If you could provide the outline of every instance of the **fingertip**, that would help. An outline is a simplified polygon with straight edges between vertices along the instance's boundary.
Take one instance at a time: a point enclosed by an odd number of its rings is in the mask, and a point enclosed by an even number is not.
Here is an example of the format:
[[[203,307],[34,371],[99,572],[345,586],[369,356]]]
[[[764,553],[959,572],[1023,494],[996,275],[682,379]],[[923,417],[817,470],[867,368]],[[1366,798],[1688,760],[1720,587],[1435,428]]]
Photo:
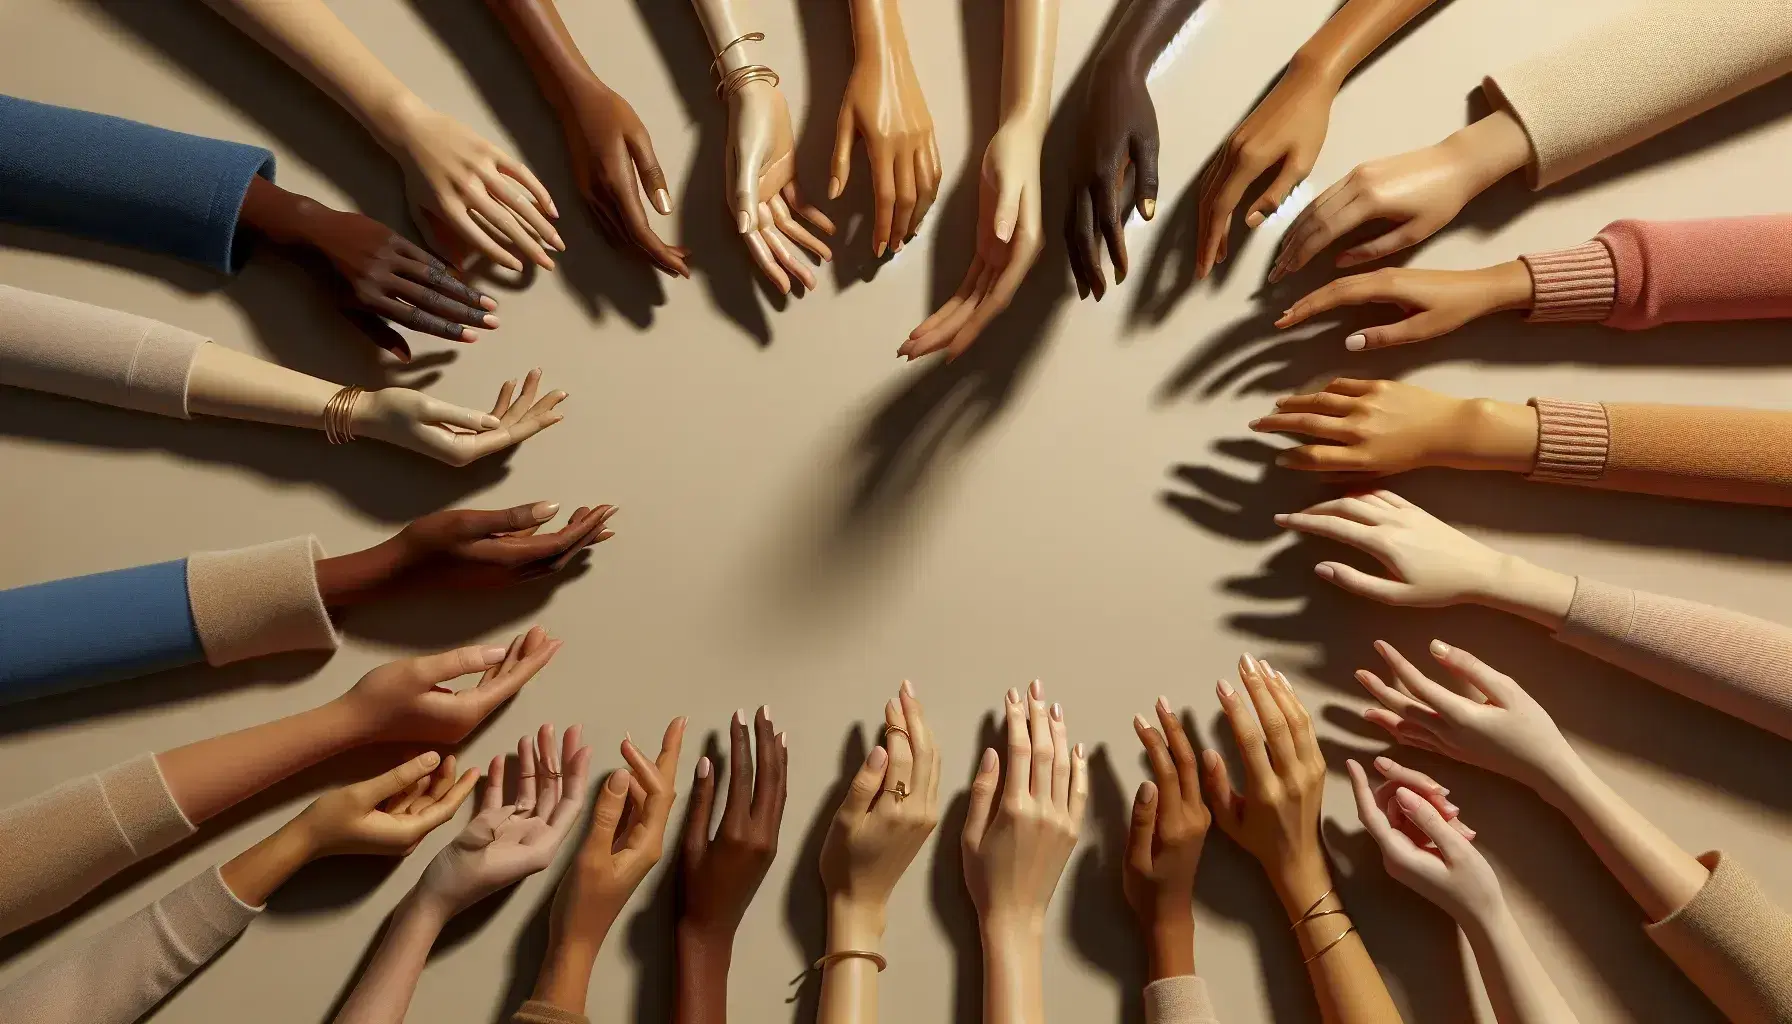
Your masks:
[[[1314,566],[1314,573],[1320,578],[1329,582],[1335,582],[1337,574],[1337,570],[1335,566],[1330,563],[1320,563]]]
[[[1253,211],[1245,218],[1245,225],[1249,228],[1254,229],[1260,226],[1264,222],[1265,218],[1264,214],[1260,211]]]
[[[986,747],[979,762],[979,774],[987,774],[995,771],[998,764],[998,755],[993,747]]]
[[[1347,350],[1352,351],[1361,351],[1365,349],[1367,344],[1366,336],[1362,332],[1357,332],[1346,337],[1344,344]]]

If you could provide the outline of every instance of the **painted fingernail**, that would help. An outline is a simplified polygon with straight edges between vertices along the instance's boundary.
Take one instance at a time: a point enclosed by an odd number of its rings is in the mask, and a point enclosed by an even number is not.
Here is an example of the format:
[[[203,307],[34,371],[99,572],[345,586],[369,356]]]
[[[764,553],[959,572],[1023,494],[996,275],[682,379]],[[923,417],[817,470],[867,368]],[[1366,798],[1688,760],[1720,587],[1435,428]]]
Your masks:
[[[1334,580],[1336,575],[1336,571],[1335,567],[1328,563],[1321,563],[1316,565],[1314,570],[1316,575],[1325,580],[1330,581]]]
[[[1403,807],[1410,809],[1415,809],[1424,803],[1422,800],[1410,790],[1403,787],[1396,792],[1396,798]]]
[[[654,200],[656,208],[662,214],[669,214],[671,211],[671,202],[668,191],[662,188],[655,191],[654,196]]]
[[[1430,645],[1430,650],[1433,655],[1439,658],[1447,657],[1451,652],[1451,647],[1442,641],[1434,639]]]
[[[1257,430],[1262,421],[1261,417],[1250,420],[1247,424],[1247,427],[1252,430]]]
[[[1137,793],[1137,802],[1142,805],[1149,805],[1156,799],[1156,786],[1150,779],[1141,783]]]
[[[761,705],[760,711],[760,715],[768,724],[772,719],[772,713],[770,709],[769,704]]]
[[[629,772],[625,769],[619,769],[611,773],[605,787],[611,795],[622,795],[628,791],[630,779]]]
[[[996,752],[993,748],[985,748],[979,764],[979,773],[988,773],[996,770],[998,758]]]
[[[1457,817],[1460,813],[1460,807],[1445,799],[1443,809],[1445,814],[1450,817]]]
[[[1161,695],[1157,699],[1156,706],[1159,711],[1167,714],[1171,712],[1171,707],[1166,697]]]
[[[886,243],[880,240],[874,243],[874,257],[881,258],[885,250]]]
[[[1246,226],[1253,229],[1261,225],[1266,217],[1259,211],[1254,211],[1249,214],[1245,220]]]
[[[1042,699],[1043,693],[1043,686],[1042,681],[1036,678],[1030,683],[1029,692],[1034,700],[1038,700]]]
[[[1241,657],[1240,661],[1245,671],[1254,674],[1261,672],[1261,668],[1260,664],[1254,656],[1247,651]]]
[[[500,319],[495,315],[488,313],[483,316],[482,320],[483,326],[489,329],[497,329],[500,325]]]
[[[1290,520],[1289,514],[1274,514],[1273,521],[1279,526],[1286,526]]]
[[[483,662],[487,665],[495,665],[500,663],[506,658],[507,648],[500,646],[491,646],[485,648],[482,653]]]
[[[427,769],[433,769],[440,763],[440,756],[433,751],[424,753],[419,759],[422,765]]]
[[[532,506],[530,511],[533,518],[538,522],[545,522],[553,517],[560,507],[558,502],[539,502]]]
[[[1007,702],[1011,704],[1018,703],[1020,699],[1019,691],[1011,687],[1007,692],[1006,696]]]
[[[1366,346],[1366,336],[1361,333],[1354,333],[1346,337],[1345,344],[1346,349],[1350,351],[1362,351]]]
[[[840,180],[837,176],[831,176],[829,180],[828,191],[830,199],[837,199],[841,193],[842,187]]]
[[[711,769],[711,760],[706,756],[702,756],[697,763],[696,768],[696,777],[700,779],[706,778],[710,775]]]
[[[886,713],[890,715],[900,715],[900,704],[896,699],[892,699],[886,703]]]
[[[1136,731],[1143,732],[1149,728],[1148,722],[1143,715],[1135,714],[1133,722]]]
[[[779,747],[787,749],[787,732],[778,732],[775,737]]]
[[[901,685],[901,690],[902,694],[911,698],[915,697],[916,693],[912,682],[908,680],[904,680]]]
[[[1061,704],[1054,702],[1051,707],[1051,716],[1053,720],[1062,722],[1063,718],[1063,712]]]
[[[1388,758],[1384,756],[1377,756],[1373,762],[1374,766],[1379,770],[1385,772],[1391,770],[1394,763]]]
[[[1234,693],[1233,687],[1226,680],[1220,679],[1217,685],[1218,692],[1222,700],[1230,699]]]
[[[734,714],[734,724],[745,727],[746,719],[744,709],[738,709]]]
[[[752,228],[752,219],[749,214],[743,211],[738,214],[737,221],[737,227],[738,233],[745,234]]]
[[[1143,217],[1147,220],[1151,220],[1155,214],[1157,206],[1155,198],[1145,198],[1141,204],[1141,210]]]
[[[868,758],[868,767],[874,771],[881,771],[885,768],[888,758],[887,750],[882,745],[873,748]]]

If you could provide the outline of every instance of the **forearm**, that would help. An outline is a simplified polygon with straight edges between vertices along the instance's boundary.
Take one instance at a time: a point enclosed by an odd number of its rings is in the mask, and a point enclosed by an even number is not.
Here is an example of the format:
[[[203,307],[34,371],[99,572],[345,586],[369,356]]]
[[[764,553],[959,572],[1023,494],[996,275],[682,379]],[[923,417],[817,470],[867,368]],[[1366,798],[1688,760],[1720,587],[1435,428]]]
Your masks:
[[[1312,37],[1297,50],[1291,64],[1320,75],[1337,88],[1362,61],[1416,15],[1431,5],[1436,0],[1347,0]]]
[[[862,58],[867,54],[898,50],[907,51],[907,44],[898,0],[848,0],[856,54]]]
[[[573,84],[597,78],[564,23],[554,0],[486,0],[487,6],[504,26],[508,34],[522,53],[539,87],[563,118],[567,116],[572,99]]]
[[[747,0],[691,0],[710,45],[712,55],[720,55],[715,67],[718,73],[725,74],[747,64],[761,63],[757,56],[765,44],[761,41],[739,41],[744,35],[762,30],[753,24],[753,15]]]
[[[295,773],[370,739],[362,725],[341,703],[333,701],[319,707],[267,723],[189,744],[157,755],[157,761],[174,801],[189,821],[198,824]]]
[[[1001,120],[1003,124],[1016,123],[1025,124],[1043,138],[1050,107],[1057,35],[1058,0],[1005,0],[1001,100]]]
[[[203,345],[194,358],[188,383],[187,404],[192,413],[312,429],[323,429],[325,406],[341,386],[216,344]]]
[[[379,141],[390,148],[396,125],[407,106],[420,101],[332,12],[324,0],[205,0],[208,4],[344,106]]]
[[[1147,982],[1195,974],[1194,931],[1193,914],[1185,902],[1175,911],[1161,914],[1144,928],[1148,959]]]
[[[1272,873],[1271,880],[1296,935],[1321,1014],[1326,1024],[1392,1024],[1402,1019],[1360,936],[1345,913],[1322,914],[1327,910],[1344,910],[1321,852],[1316,849],[1283,870]]]
[[[984,972],[983,1024],[1043,1024],[1045,1018],[1042,973],[1043,926],[1041,922],[1011,923],[983,921],[981,931]]]
[[[862,957],[845,957],[830,962],[823,968],[816,1024],[871,1024],[877,1020],[878,968],[872,960]],[[858,907],[847,901],[835,899],[830,901],[827,929],[826,953],[830,955],[846,951],[881,953],[885,924],[884,907]]]
[[[335,1019],[336,1024],[402,1024],[430,951],[449,915],[414,888],[396,908],[378,947]]]
[[[293,246],[314,244],[315,226],[318,220],[338,212],[306,197],[286,191],[265,178],[255,177],[247,188],[240,209],[240,222],[276,244]]]
[[[1542,781],[1538,794],[1568,817],[1606,866],[1638,904],[1649,922],[1659,921],[1692,900],[1710,875],[1706,868],[1624,800],[1578,758],[1562,777]]]
[[[732,950],[732,936],[709,935],[681,921],[677,927],[675,946],[677,966],[672,1024],[725,1024],[727,1017],[728,976]]]
[[[260,907],[302,867],[317,855],[315,844],[302,825],[292,820],[218,869],[224,883],[236,897],[248,906]]]
[[[1140,74],[1146,72],[1156,58],[1168,45],[1199,4],[1200,0],[1131,0],[1115,29],[1101,46],[1100,59],[1119,62]]]
[[[1497,1021],[1501,1024],[1571,1024],[1577,1019],[1528,943],[1503,900],[1499,906],[1484,917],[1460,922],[1470,943]]]
[[[1497,181],[1527,166],[1533,157],[1530,141],[1521,125],[1507,110],[1497,110],[1454,132],[1444,140],[1443,145],[1454,153],[1473,174],[1472,186],[1476,195]]]

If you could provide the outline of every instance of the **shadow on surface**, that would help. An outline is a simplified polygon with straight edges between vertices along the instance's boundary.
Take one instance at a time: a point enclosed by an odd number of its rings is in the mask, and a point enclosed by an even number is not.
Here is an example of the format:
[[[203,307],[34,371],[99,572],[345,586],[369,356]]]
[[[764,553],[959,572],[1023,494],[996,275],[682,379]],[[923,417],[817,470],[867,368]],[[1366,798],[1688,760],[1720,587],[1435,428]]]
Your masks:
[[[794,875],[787,889],[785,913],[786,929],[799,946],[803,965],[813,964],[827,952],[827,896],[820,869],[822,850],[836,813],[870,749],[863,724],[855,724],[847,733],[840,751],[835,779],[826,790],[804,834],[793,869]],[[794,1004],[793,1023],[804,1024],[815,1021],[821,985],[821,973],[808,971],[800,978],[800,985],[788,1001]]]
[[[1097,744],[1088,754],[1089,794],[1083,832],[1092,839],[1069,873],[1065,895],[1069,902],[1067,941],[1082,958],[1112,980],[1120,1011],[1114,1018],[1123,1024],[1144,1024],[1144,1007],[1139,995],[1147,981],[1146,951],[1122,887],[1126,839],[1130,820],[1130,799],[1105,744]]]
[[[558,573],[505,588],[467,592],[408,592],[385,602],[355,607],[334,617],[340,632],[418,651],[446,650],[467,643],[469,638],[487,636],[500,631],[520,632],[538,620],[540,611],[560,588],[569,585],[592,571],[591,560],[599,554],[587,548]]]
[[[943,809],[938,827],[929,874],[929,901],[936,921],[946,934],[954,958],[952,1024],[978,1024],[982,1019],[982,950],[977,913],[965,885],[961,842],[969,808],[968,779],[964,788],[959,789]],[[994,713],[986,713],[979,724],[978,743],[972,759],[972,777],[985,749],[1000,748],[1002,739]]]
[[[837,233],[827,241],[833,253],[832,276],[837,289],[844,291],[856,283],[872,281],[888,259],[873,257],[871,245],[875,223],[871,179],[862,139],[855,138],[847,186],[838,200],[826,201],[838,114],[855,59],[850,13],[847,4],[803,0],[796,4],[807,73],[808,110],[802,120],[796,151],[799,181],[805,185],[804,197],[813,202],[827,202]]]

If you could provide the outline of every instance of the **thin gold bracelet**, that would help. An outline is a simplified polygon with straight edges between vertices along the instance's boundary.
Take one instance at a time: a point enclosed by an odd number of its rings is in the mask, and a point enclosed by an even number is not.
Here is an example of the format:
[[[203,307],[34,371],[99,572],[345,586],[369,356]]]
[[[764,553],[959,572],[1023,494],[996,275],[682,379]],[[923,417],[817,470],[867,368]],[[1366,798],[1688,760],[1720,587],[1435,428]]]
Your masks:
[[[849,959],[863,959],[871,961],[876,967],[877,972],[881,973],[887,968],[887,959],[879,953],[867,950],[842,950],[822,956],[815,961],[812,966],[802,972],[790,981],[790,986],[798,986],[812,974],[823,971],[830,964]],[[785,1000],[787,1004],[794,1003],[799,999],[802,989]]]
[[[766,38],[763,32],[749,32],[738,37],[728,43],[717,52],[709,67],[709,73],[715,73],[720,60],[725,56],[727,52],[735,46],[745,42],[762,41]]]
[[[1303,960],[1303,965],[1308,964],[1323,955],[1341,942],[1350,934],[1356,930],[1354,924],[1350,924],[1345,930],[1319,950]]]
[[[1325,900],[1333,895],[1336,891],[1335,886],[1327,890],[1306,909],[1290,926],[1291,931],[1306,921],[1316,916],[1314,912]],[[1330,911],[1329,913],[1337,913],[1341,911]]]
[[[730,71],[719,80],[716,89],[717,98],[725,100],[753,81],[768,81],[774,88],[778,86],[781,80],[776,71],[762,64],[747,64]]]
[[[360,398],[365,393],[365,389],[352,385],[341,388],[327,401],[323,411],[323,426],[327,442],[333,445],[348,443],[356,438],[352,430],[354,414]]]

